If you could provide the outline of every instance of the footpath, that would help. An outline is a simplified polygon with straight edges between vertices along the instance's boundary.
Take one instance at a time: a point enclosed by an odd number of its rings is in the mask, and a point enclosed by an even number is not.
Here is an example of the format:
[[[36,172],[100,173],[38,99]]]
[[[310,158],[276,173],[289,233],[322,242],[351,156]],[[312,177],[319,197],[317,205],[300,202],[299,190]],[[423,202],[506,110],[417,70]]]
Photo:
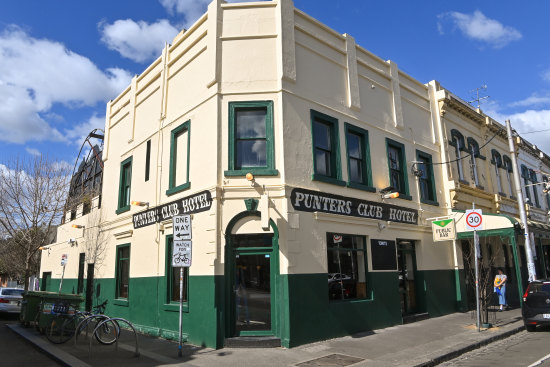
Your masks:
[[[138,335],[139,357],[135,357],[135,343],[132,335],[128,332],[122,332],[118,347],[101,345],[91,338],[79,337],[76,343],[72,340],[64,344],[54,345],[32,328],[25,328],[18,324],[7,325],[10,329],[63,365],[76,367],[95,366],[107,367],[112,366],[185,366],[194,367],[227,366],[324,367],[367,366],[371,367],[388,366],[433,366],[490,343],[510,336],[524,329],[520,309],[506,311],[490,314],[490,321],[494,327],[477,331],[474,314],[470,312],[464,313],[457,313],[407,324],[305,345],[289,349],[279,348],[226,348],[218,350],[184,344],[183,357],[178,357],[178,343],[143,335]]]

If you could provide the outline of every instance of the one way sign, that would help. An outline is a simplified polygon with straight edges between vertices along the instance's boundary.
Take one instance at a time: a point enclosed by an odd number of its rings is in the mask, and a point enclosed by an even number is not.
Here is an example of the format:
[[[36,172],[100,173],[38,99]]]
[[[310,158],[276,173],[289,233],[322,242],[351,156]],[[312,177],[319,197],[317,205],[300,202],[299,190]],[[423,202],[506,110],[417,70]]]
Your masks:
[[[173,217],[173,232],[174,240],[188,240],[192,239],[191,219],[191,215],[178,215]]]

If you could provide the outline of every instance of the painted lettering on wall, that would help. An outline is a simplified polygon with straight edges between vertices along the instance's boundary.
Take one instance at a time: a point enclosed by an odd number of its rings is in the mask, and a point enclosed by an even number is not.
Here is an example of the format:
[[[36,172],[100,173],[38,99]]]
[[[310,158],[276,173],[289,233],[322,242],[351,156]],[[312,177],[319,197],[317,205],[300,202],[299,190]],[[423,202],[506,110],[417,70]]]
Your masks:
[[[167,220],[177,215],[184,214],[192,214],[210,210],[212,203],[212,198],[209,191],[204,191],[194,195],[182,198],[166,204],[157,207],[151,208],[147,210],[133,215],[133,225],[134,229],[142,228],[143,227]]]
[[[309,212],[321,212],[382,220],[403,223],[418,224],[418,210],[382,203],[372,202],[359,199],[302,189],[293,189],[291,193],[291,204],[295,210]]]

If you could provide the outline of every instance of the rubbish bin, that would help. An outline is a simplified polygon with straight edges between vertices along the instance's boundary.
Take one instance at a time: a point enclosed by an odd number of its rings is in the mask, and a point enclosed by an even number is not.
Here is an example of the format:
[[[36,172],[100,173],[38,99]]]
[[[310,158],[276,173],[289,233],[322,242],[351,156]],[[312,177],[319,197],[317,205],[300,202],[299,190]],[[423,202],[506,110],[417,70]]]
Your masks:
[[[23,298],[21,306],[20,319],[21,323],[27,328],[30,324],[30,323],[35,321],[39,311],[40,301],[41,303],[42,297],[41,292],[33,291],[27,291],[23,294]]]
[[[39,308],[38,329],[42,331],[51,324],[52,318],[54,315],[59,313],[70,314],[79,309],[81,304],[84,300],[82,296],[73,294],[67,294],[51,292],[40,292],[42,300]]]

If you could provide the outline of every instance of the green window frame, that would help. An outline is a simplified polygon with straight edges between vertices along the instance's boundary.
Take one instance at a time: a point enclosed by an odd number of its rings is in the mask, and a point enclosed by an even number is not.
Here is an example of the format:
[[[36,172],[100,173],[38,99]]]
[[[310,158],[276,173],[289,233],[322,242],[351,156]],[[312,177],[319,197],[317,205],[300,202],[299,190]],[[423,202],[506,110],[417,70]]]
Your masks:
[[[534,200],[535,198],[535,204],[537,208],[541,208],[541,207],[538,194],[537,185],[534,185],[538,183],[538,179],[535,171],[531,169],[529,169],[530,178],[533,185],[533,187],[532,185]]]
[[[399,198],[408,200],[412,200],[409,191],[406,163],[405,147],[403,144],[386,137],[386,143],[389,174],[389,180],[390,186],[394,187],[399,193]]]
[[[165,194],[169,196],[187,189],[190,187],[189,177],[190,155],[190,119],[172,130],[171,132],[170,145],[169,183],[168,188]],[[180,167],[182,166],[181,162],[178,162],[178,157],[182,152],[178,152],[179,138],[187,132],[187,148],[185,153],[187,157],[184,157],[185,167]],[[184,177],[183,182],[178,180],[182,173],[178,171],[184,169],[183,173]]]
[[[165,252],[165,287],[164,310],[169,311],[179,311],[179,267],[172,267],[172,251],[173,235],[167,235],[165,241],[166,245]],[[184,266],[183,277],[184,290],[183,293],[183,310],[188,313],[189,309],[189,268]]]
[[[146,182],[149,181],[150,175],[150,165],[151,145],[151,140],[148,140],[146,143],[146,154],[145,173],[145,180]]]
[[[130,199],[131,187],[132,165],[132,157],[130,157],[121,162],[120,169],[119,190],[118,207],[116,211],[116,215],[130,210]]]
[[[530,191],[530,185],[529,187],[530,181],[530,177],[529,170],[525,165],[521,165],[521,177],[522,177],[524,182],[523,182],[527,200],[528,198],[532,205],[532,201]]]
[[[368,270],[368,264],[367,241],[366,236],[360,235],[326,232],[327,244],[327,258],[328,292],[329,302],[353,301],[372,300],[372,295],[370,274]]]
[[[274,141],[273,101],[243,101],[241,102],[230,102],[228,105],[229,109],[228,150],[228,169],[224,173],[225,176],[244,176],[248,173],[259,176],[277,176],[280,172],[275,168]],[[253,164],[247,164],[246,157],[252,157],[251,153],[247,156],[243,153],[253,149],[256,144],[260,147],[264,147],[266,152],[262,154],[256,153],[256,158],[257,162]],[[260,124],[254,125],[246,125],[248,116],[248,124],[256,122],[252,120],[255,113],[260,115],[264,114],[265,125]]]
[[[116,250],[115,289],[115,304],[123,305],[127,305],[129,300],[130,270],[130,243],[116,246]]]
[[[416,167],[422,171],[422,175],[418,177],[419,181],[420,199],[421,202],[426,204],[438,206],[437,198],[436,194],[434,173],[433,166],[432,156],[430,154],[423,152],[419,150],[416,150],[416,160],[423,163],[417,164],[416,163]]]
[[[353,188],[372,192],[376,191],[372,183],[372,178],[369,141],[368,135],[368,131],[345,122],[346,150],[348,169],[348,175],[347,186]]]
[[[339,127],[338,120],[335,118],[317,111],[311,109],[312,155],[313,153],[313,169],[312,180],[324,182],[341,186],[347,185],[341,178],[340,148],[339,147]]]

